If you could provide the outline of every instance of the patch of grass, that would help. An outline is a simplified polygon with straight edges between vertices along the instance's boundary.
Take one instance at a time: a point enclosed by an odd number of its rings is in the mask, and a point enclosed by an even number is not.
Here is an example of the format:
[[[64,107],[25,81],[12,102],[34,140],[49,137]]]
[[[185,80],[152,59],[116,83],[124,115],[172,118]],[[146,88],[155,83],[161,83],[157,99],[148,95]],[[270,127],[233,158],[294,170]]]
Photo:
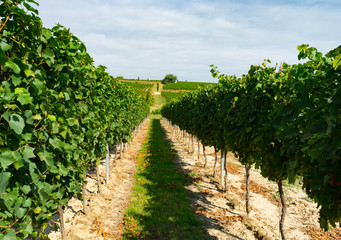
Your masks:
[[[196,185],[199,191],[203,190],[202,189],[202,186],[200,182],[198,183],[196,184],[198,185]]]
[[[179,81],[175,83],[169,83],[163,86],[163,89],[176,90],[197,90],[201,87],[205,87],[216,84],[214,83],[196,82],[189,82]]]
[[[186,94],[186,92],[169,92],[163,91],[161,92],[162,98],[163,96],[166,100],[166,102],[170,102],[173,98],[174,99],[178,98]]]
[[[194,178],[198,176],[199,175],[197,171],[192,171],[189,173],[189,177]]]
[[[190,207],[191,203],[184,187],[190,181],[183,176],[177,167],[175,161],[176,153],[165,138],[165,134],[161,127],[160,119],[151,119],[151,123],[148,132],[147,140],[144,143],[138,158],[138,167],[133,188],[133,192],[130,205],[127,209],[125,215],[125,227],[123,239],[195,239],[208,239],[202,223],[194,214]]]
[[[155,95],[155,103],[153,104],[158,105],[164,105],[166,102],[165,98],[160,95]]]
[[[151,107],[151,111],[153,111],[157,109],[161,109],[161,108],[165,103],[166,105],[166,101],[165,98],[160,95],[153,95],[155,100],[154,103],[155,104]]]
[[[161,109],[156,109],[152,111],[152,114],[157,115],[161,114]]]

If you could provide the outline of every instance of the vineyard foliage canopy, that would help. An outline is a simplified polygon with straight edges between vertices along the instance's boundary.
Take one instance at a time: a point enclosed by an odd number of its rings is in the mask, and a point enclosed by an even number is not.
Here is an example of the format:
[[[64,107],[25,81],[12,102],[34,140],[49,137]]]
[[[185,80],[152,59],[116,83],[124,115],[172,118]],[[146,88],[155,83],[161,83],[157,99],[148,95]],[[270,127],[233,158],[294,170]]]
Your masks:
[[[37,3],[33,0],[3,0],[0,5],[0,138],[0,239],[23,239],[29,236],[35,237],[57,211],[57,206],[66,204],[71,197],[76,196],[80,197],[85,172],[105,156],[107,143],[112,146],[120,141],[126,142],[131,138],[131,133],[149,113],[149,106],[135,91],[107,74],[105,66],[95,67],[91,56],[87,53],[85,45],[66,28],[59,24],[51,29],[43,27],[42,22],[35,7]]]
[[[270,60],[265,60],[261,65],[251,66],[249,72],[240,78],[219,73],[216,67],[212,65],[211,75],[219,79],[219,83],[210,87],[186,94],[175,101],[171,101],[161,109],[162,116],[168,119],[182,129],[198,137],[205,146],[212,146],[223,151],[231,151],[238,155],[242,164],[254,165],[261,170],[262,175],[278,183],[287,179],[292,182],[299,176],[303,181],[303,187],[310,198],[317,202],[320,207],[320,223],[323,228],[328,229],[329,224],[334,227],[341,219],[341,75],[341,46],[324,55],[308,45],[302,45],[297,47],[299,52],[298,59],[306,59],[305,63],[290,65],[285,63],[279,66],[269,67]]]

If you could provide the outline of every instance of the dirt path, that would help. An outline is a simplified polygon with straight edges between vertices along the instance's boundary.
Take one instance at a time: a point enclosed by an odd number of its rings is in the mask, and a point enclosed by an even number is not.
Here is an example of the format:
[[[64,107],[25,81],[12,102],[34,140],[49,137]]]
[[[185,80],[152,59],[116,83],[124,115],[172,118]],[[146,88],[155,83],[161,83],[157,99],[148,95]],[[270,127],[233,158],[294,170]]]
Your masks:
[[[192,184],[187,187],[189,191],[196,193],[196,197],[192,198],[194,212],[195,211],[201,219],[206,219],[208,232],[212,236],[222,240],[231,239],[279,239],[279,229],[278,224],[279,220],[278,195],[277,184],[269,181],[260,175],[260,171],[252,168],[250,176],[251,181],[250,186],[250,192],[251,210],[250,217],[246,219],[245,202],[245,172],[244,168],[232,154],[228,154],[228,183],[229,189],[227,194],[222,191],[222,187],[220,183],[220,163],[217,163],[217,174],[213,179],[214,152],[213,148],[206,147],[206,153],[208,160],[208,165],[206,169],[204,167],[204,159],[202,147],[200,144],[200,157],[198,162],[197,155],[197,143],[195,142],[194,153],[191,153],[192,149],[188,144],[188,139],[185,144],[174,135],[166,122],[162,120],[162,124],[179,155],[179,161],[182,166],[192,178]],[[332,232],[325,232],[319,228],[318,217],[318,212],[316,204],[312,202],[298,184],[294,186],[286,184],[284,187],[285,195],[288,206],[287,215],[285,222],[285,232],[288,239],[341,239],[341,228],[334,229]]]
[[[136,168],[136,162],[137,156],[142,146],[142,143],[146,137],[148,127],[149,123],[149,119],[147,119],[140,131],[130,144],[127,151],[124,152],[122,159],[118,159],[115,167],[113,164],[114,154],[111,154],[111,169],[110,182],[108,185],[104,184],[105,180],[105,166],[103,161],[99,167],[101,180],[100,193],[97,193],[98,188],[96,184],[96,174],[89,174],[88,181],[86,188],[86,197],[88,200],[89,212],[86,217],[82,211],[82,202],[76,199],[70,199],[67,207],[64,211],[64,217],[66,225],[66,231],[67,239],[73,240],[84,239],[90,240],[97,239],[119,239],[123,231],[123,220],[125,208],[128,206]],[[61,239],[59,230],[58,232],[51,232],[49,236],[51,240],[57,240]]]

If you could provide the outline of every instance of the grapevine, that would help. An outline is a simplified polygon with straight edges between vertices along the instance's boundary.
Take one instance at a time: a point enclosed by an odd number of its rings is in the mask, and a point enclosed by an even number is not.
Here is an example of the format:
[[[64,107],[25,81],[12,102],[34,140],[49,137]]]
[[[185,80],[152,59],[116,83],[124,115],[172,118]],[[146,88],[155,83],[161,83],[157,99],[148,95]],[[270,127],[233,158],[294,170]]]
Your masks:
[[[0,237],[23,239],[29,236],[35,237],[44,225],[57,211],[57,206],[64,206],[72,196],[80,197],[84,176],[90,165],[94,164],[105,156],[107,143],[114,144],[121,140],[128,141],[132,131],[149,113],[149,108],[145,101],[126,86],[118,82],[106,72],[104,66],[95,67],[92,58],[86,51],[85,45],[65,27],[58,25],[50,29],[43,27],[37,11],[32,5],[38,4],[32,0],[4,0],[0,6],[0,63],[1,67],[0,104],[0,178],[1,182],[0,193]]]
[[[202,142],[224,151],[231,151],[239,157],[241,163],[245,165],[247,171],[252,164],[260,169],[263,176],[278,183],[283,205],[281,227],[281,234],[284,239],[283,225],[285,213],[285,203],[282,188],[282,180],[288,180],[292,182],[299,177],[303,180],[303,186],[309,197],[320,205],[320,226],[326,229],[341,221],[341,186],[340,163],[341,153],[340,144],[341,97],[340,83],[341,79],[340,56],[341,45],[324,56],[314,48],[307,45],[298,46],[299,54],[298,59],[308,59],[305,63],[290,65],[285,63],[279,66],[271,67],[267,65],[271,61],[266,59],[262,65],[251,66],[248,73],[239,78],[222,74],[212,65],[212,76],[219,79],[218,85],[189,94],[167,104],[161,110],[162,115],[174,124],[198,137]]]

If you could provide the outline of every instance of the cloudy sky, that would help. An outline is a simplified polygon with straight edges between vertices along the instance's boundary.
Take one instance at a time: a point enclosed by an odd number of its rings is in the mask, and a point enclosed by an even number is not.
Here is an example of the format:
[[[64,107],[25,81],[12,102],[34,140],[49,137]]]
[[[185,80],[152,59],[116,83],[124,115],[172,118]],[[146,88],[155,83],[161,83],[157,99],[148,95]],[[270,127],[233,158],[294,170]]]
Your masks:
[[[341,0],[335,0],[188,0],[65,0],[40,0],[38,9],[45,27],[53,27],[57,22],[67,27],[86,44],[88,51],[95,61],[95,65],[104,64],[112,76],[122,76],[126,78],[161,79],[168,73],[176,74],[179,80],[212,82],[209,65],[213,64],[219,68],[220,72],[239,76],[248,71],[250,65],[260,64],[265,58],[275,63],[287,62],[292,64],[298,62],[296,46],[305,43],[315,47],[320,51],[325,53],[341,44]]]

